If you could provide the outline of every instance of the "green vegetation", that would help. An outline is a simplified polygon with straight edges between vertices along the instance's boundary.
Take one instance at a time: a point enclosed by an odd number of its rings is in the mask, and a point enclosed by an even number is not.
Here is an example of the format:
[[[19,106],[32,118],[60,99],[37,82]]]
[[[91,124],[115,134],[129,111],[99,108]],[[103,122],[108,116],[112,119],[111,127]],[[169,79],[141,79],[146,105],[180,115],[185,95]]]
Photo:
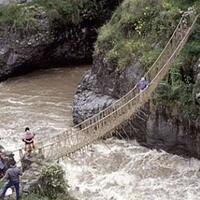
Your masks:
[[[52,0],[34,0],[32,4],[41,7],[46,11],[48,16],[50,20],[58,20],[58,19],[62,20],[66,23],[79,23],[81,19],[80,13],[81,11],[88,2],[88,0],[56,0],[58,1]]]
[[[41,178],[40,176],[39,184],[38,184],[32,188],[32,192],[30,195],[26,196],[23,197],[22,200],[68,200],[76,200],[68,194],[68,186],[65,180],[64,179],[64,172],[60,166],[54,164],[43,168]]]
[[[168,1],[172,8],[173,7],[177,7],[181,9],[182,10],[187,10],[188,8],[193,6],[199,3],[198,0],[170,0]]]
[[[200,43],[199,39],[200,33],[200,25],[199,20],[195,27],[193,34],[181,53],[172,69],[167,77],[160,85],[154,97],[153,101],[155,105],[163,105],[173,110],[177,110],[185,119],[194,120],[200,119],[200,107],[196,104],[195,99],[194,92],[195,76],[195,72],[194,68],[200,56]],[[172,0],[172,5],[178,7],[182,9],[186,9],[190,6],[192,6],[199,10],[200,6],[199,2],[195,0],[191,1],[187,0],[180,0],[178,1]]]
[[[30,3],[20,4],[15,3],[4,6],[0,6],[0,29],[6,27],[12,28],[13,30],[19,29],[23,30],[27,27],[37,30],[38,26],[43,26],[41,24],[42,19],[46,18],[49,20],[45,20],[55,27],[59,26],[63,29],[67,25],[73,25],[71,24],[77,25],[87,19],[90,23],[92,20],[96,20],[95,22],[98,26],[106,19],[110,16],[111,10],[122,0],[113,0],[112,4],[105,0],[97,1],[99,0],[34,0]]]
[[[133,58],[137,58],[141,63],[144,68],[148,68],[158,56],[174,29],[181,14],[179,9],[175,7],[171,9],[171,5],[159,0],[125,0],[119,8],[117,9],[109,23],[102,27],[100,31],[96,46],[96,53],[104,53],[109,61],[116,64],[121,69],[127,66],[131,62]]]
[[[87,8],[88,9],[92,7],[96,2],[97,1],[81,0],[33,0],[33,2],[25,4],[18,4],[14,3],[6,6],[1,6],[0,9],[0,26],[8,26],[16,28],[25,28],[23,27],[37,28],[38,20],[40,19],[40,15],[43,17],[47,17],[50,23],[55,23],[55,22],[63,24],[61,25],[72,24],[70,23],[75,24],[79,23],[82,19],[81,15],[81,11],[83,11]]]
[[[35,6],[31,5],[26,7],[26,6],[18,4],[12,4],[12,5],[0,7],[0,26],[2,26],[7,25],[12,27],[15,28],[23,27],[24,29],[24,26],[28,28],[33,26],[35,27],[37,23],[37,18],[36,20],[37,13],[37,9]]]
[[[191,38],[191,39],[188,43],[179,57],[176,63],[165,80],[161,83],[154,97],[153,101],[155,105],[164,105],[169,108],[178,110],[186,119],[198,119],[200,116],[200,107],[195,102],[193,93],[194,83],[194,75],[193,68],[197,61],[200,55],[200,40],[195,40]]]
[[[180,18],[182,13],[190,7],[194,7],[198,11],[200,7],[200,2],[197,0],[134,0],[125,0],[113,15],[109,23],[105,25],[100,29],[98,39],[96,45],[96,54],[104,54],[108,61],[115,65],[120,69],[127,67],[134,59],[138,60],[143,68],[147,70],[152,64],[158,56],[168,40],[176,26]],[[172,110],[176,109],[181,114],[188,119],[197,119],[200,114],[199,106],[196,105],[193,97],[194,77],[193,67],[200,56],[200,43],[198,39],[200,30],[199,26],[196,26],[193,36],[190,39],[167,78],[160,85],[153,99],[154,105],[163,105],[168,107]]]

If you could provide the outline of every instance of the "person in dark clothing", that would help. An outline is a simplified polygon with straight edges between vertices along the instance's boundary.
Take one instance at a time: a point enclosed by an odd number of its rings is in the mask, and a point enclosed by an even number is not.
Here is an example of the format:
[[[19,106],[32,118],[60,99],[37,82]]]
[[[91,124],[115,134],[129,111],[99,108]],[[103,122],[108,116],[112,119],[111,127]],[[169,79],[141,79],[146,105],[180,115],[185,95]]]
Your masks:
[[[0,177],[1,179],[4,175],[6,170],[6,166],[5,166],[3,157],[1,153],[0,154]]]
[[[25,151],[29,153],[35,148],[34,142],[34,138],[35,134],[34,134],[30,131],[29,127],[26,127],[25,130],[25,135],[23,139],[22,139],[25,143]]]
[[[14,186],[16,193],[16,200],[19,200],[19,185],[20,181],[19,180],[19,176],[23,175],[22,174],[21,170],[17,167],[15,162],[13,161],[10,166],[8,170],[6,172],[3,178],[1,179],[8,181],[4,184],[1,196],[2,199],[4,200],[7,189],[13,186]]]
[[[143,76],[140,81],[139,81],[137,85],[140,91],[141,92],[145,90],[148,86],[149,85],[148,80],[147,82]]]

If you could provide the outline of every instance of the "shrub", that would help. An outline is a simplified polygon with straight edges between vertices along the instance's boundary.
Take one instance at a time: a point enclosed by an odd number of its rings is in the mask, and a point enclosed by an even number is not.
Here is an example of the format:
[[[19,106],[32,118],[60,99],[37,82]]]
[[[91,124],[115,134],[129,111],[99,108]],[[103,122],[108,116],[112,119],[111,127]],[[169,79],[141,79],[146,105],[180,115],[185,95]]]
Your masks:
[[[11,4],[11,5],[0,7],[0,26],[5,26],[3,25],[11,26],[16,28],[25,27],[31,27],[36,26],[37,22],[36,18],[35,18],[37,11],[37,7],[33,6],[26,6],[18,4]]]
[[[155,93],[153,101],[155,105],[162,105],[167,106],[173,109],[176,107],[185,118],[190,120],[193,119],[195,120],[200,118],[200,110],[199,106],[195,103],[193,95],[193,91],[195,80],[193,68],[199,58],[200,54],[200,41],[196,39],[192,36],[189,41],[179,57],[176,63],[171,70],[166,80],[162,82]],[[193,36],[196,34],[198,27],[194,32]]]
[[[100,29],[95,49],[96,49],[96,55],[100,52],[105,52],[109,61],[114,61],[119,68],[123,68],[127,66],[135,58],[139,60],[144,68],[148,68],[153,62],[156,58],[172,33],[177,24],[178,20],[180,17],[180,12],[178,8],[169,9],[169,5],[163,3],[167,1],[153,0],[125,0],[119,8],[115,12],[110,22]],[[157,44],[157,49],[153,48]]]
[[[81,20],[81,12],[87,5],[88,3],[90,6],[89,0],[38,0],[34,0],[30,3],[22,4],[17,4],[15,3],[4,6],[0,6],[0,26],[10,26],[16,28],[23,28],[27,26],[29,26],[33,28],[36,28],[38,18],[37,17],[38,11],[42,10],[47,16],[50,22],[54,23],[54,21],[58,21],[63,23],[61,24],[76,24],[80,22]]]
[[[47,167],[45,167],[42,169],[42,173],[39,182],[39,184],[33,188],[33,193],[32,195],[36,197],[39,196],[45,199],[46,198],[51,200],[51,199],[55,200],[58,199],[69,200],[73,200],[75,199],[71,197],[68,192],[68,185],[64,178],[64,172],[60,166],[55,164]]]
[[[114,13],[111,20],[104,27],[100,29],[95,49],[97,54],[103,52],[107,59],[121,69],[129,65],[133,59],[137,59],[145,70],[149,68],[158,56],[168,40],[177,25],[183,11],[188,9],[188,7],[193,6],[197,11],[200,10],[200,5],[199,0],[150,0],[125,0],[122,4]],[[199,117],[199,107],[195,104],[193,96],[194,78],[194,72],[193,67],[200,56],[200,44],[199,40],[200,26],[200,22],[198,22],[189,41],[180,55],[176,63],[166,79],[166,80],[161,83],[152,101],[157,105],[159,104],[173,108],[177,108],[184,117],[195,119]]]
[[[58,1],[52,0],[34,0],[33,3],[34,4],[42,7],[47,11],[48,15],[51,20],[54,20],[54,16],[51,15],[52,11],[53,10],[57,12],[57,14],[61,16],[61,18],[65,19],[65,22],[68,23],[78,23],[80,20],[80,9],[82,9],[84,3],[88,1],[89,0],[56,0]]]

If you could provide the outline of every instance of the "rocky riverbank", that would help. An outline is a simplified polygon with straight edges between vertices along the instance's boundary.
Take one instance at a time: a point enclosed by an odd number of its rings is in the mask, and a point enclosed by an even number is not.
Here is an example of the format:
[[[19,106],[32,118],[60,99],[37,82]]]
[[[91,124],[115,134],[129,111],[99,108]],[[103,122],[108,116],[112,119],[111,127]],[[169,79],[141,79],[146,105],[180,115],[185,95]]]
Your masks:
[[[22,175],[20,178],[20,191],[22,200],[38,199],[45,200],[51,199],[76,200],[68,193],[68,185],[65,179],[65,175],[63,170],[60,165],[54,163],[50,163],[44,160],[43,155],[38,153],[33,153],[30,155],[24,154],[23,159],[22,157],[21,164]],[[2,147],[0,147],[1,158],[7,170],[14,161],[15,163],[14,153],[7,151]],[[12,193],[8,199],[15,199]]]
[[[86,118],[106,107],[129,91],[138,81],[155,59],[168,39],[176,25],[181,14],[179,9],[185,9],[173,4],[168,7],[154,0],[151,5],[147,0],[140,4],[139,0],[135,5],[131,0],[126,0],[119,9],[117,9],[109,23],[102,28],[97,40],[93,65],[91,70],[85,75],[80,84],[74,98],[74,105],[73,114],[75,123],[80,122]],[[138,115],[129,120],[123,127],[122,136],[124,131],[127,133],[129,138],[135,138],[143,145],[152,148],[163,149],[169,152],[189,156],[200,158],[200,147],[199,149],[200,136],[198,133],[200,129],[199,124],[199,86],[199,79],[200,75],[199,71],[200,45],[198,41],[199,36],[199,30],[197,25],[190,39],[167,78],[160,85],[154,96]],[[150,25],[158,23],[156,28]],[[126,12],[126,17],[122,14]],[[143,9],[139,10],[138,7]]]

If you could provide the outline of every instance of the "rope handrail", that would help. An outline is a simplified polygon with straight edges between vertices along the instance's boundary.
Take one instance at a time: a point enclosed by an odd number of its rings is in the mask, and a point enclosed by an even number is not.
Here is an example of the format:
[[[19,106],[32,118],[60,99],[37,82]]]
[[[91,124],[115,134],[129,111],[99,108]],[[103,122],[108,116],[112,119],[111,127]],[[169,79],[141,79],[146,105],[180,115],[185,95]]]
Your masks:
[[[83,130],[87,130],[87,127],[83,129]],[[194,24],[196,20],[195,20],[193,24]]]
[[[68,154],[78,150],[82,148],[86,145],[91,143],[110,132],[129,117],[135,113],[145,102],[147,102],[153,92],[159,83],[161,79],[165,76],[172,64],[176,57],[179,53],[183,46],[186,42],[199,16],[197,15],[193,20],[191,25],[187,24],[187,27],[183,27],[183,16],[171,37],[163,50],[160,55],[145,75],[144,74],[145,78],[149,78],[149,87],[144,91],[140,93],[133,93],[137,88],[136,86],[120,99],[117,102],[117,107],[115,103],[99,113],[95,116],[99,115],[99,118],[96,122],[95,120],[91,123],[86,126],[81,127],[81,129],[73,131],[73,128],[77,128],[79,124],[74,127],[68,131],[68,135],[66,131],[61,134],[54,136],[50,138],[49,144],[45,144],[42,142],[38,145],[40,150],[45,151],[49,148],[50,154],[55,153],[59,152],[60,154],[55,156],[57,157]],[[106,113],[106,116],[100,114],[105,114],[105,110],[108,110],[112,108],[111,112]],[[110,123],[114,119],[117,123]],[[182,34],[181,35],[177,38],[178,33]],[[22,151],[22,149],[19,149],[15,151]],[[161,59],[162,63],[159,63]]]
[[[82,125],[92,121],[94,119],[99,116],[103,113],[107,111],[111,110],[112,113],[113,106],[117,106],[121,101],[129,96],[131,96],[132,93],[137,90],[137,85],[135,85],[134,88],[133,88],[123,96],[117,100],[112,104],[110,105],[106,108],[97,113],[91,117],[78,124],[73,127],[78,128],[82,127],[80,126]],[[144,77],[147,79],[149,75],[154,68],[157,63],[164,53],[167,48],[170,44],[170,43],[174,36],[177,32],[181,24],[184,19],[184,15],[183,15],[180,20],[175,30],[172,35],[168,41],[167,45],[165,47],[162,51],[159,56],[153,64],[145,74]]]
[[[91,127],[98,124],[99,122],[104,120],[108,117],[113,115],[111,114],[113,114],[118,111],[124,107],[129,103],[139,97],[147,91],[149,87],[144,91],[141,91],[143,92],[137,94],[137,95],[121,106],[114,111],[103,118],[97,122],[94,122],[96,123],[90,125],[90,126],[83,128],[85,129],[83,129],[79,131],[86,130]],[[167,62],[163,67],[157,74],[154,78],[150,83],[149,86],[151,86],[155,80],[161,73],[163,69],[164,69],[167,64]],[[174,56],[176,52],[172,53],[174,54],[169,58],[169,60]],[[191,30],[188,30],[188,34],[190,31]],[[179,49],[179,46],[176,48]]]
[[[148,87],[147,89],[137,94],[137,95],[130,100],[126,103],[118,108],[116,109],[119,109],[126,105],[128,105],[126,104],[133,100],[137,97],[141,95],[146,92],[146,90],[148,90]],[[160,74],[167,64],[166,62],[160,71],[159,71],[150,83],[149,86],[151,85]],[[195,20],[192,25],[191,28],[190,27],[187,31],[187,33],[184,38],[184,39],[189,35],[196,21],[197,20]],[[170,58],[174,56],[176,52],[180,47],[179,47],[181,44],[176,48],[176,51],[172,54],[168,60],[172,59]],[[198,18],[197,16],[196,19]],[[109,114],[110,115],[113,113]]]

